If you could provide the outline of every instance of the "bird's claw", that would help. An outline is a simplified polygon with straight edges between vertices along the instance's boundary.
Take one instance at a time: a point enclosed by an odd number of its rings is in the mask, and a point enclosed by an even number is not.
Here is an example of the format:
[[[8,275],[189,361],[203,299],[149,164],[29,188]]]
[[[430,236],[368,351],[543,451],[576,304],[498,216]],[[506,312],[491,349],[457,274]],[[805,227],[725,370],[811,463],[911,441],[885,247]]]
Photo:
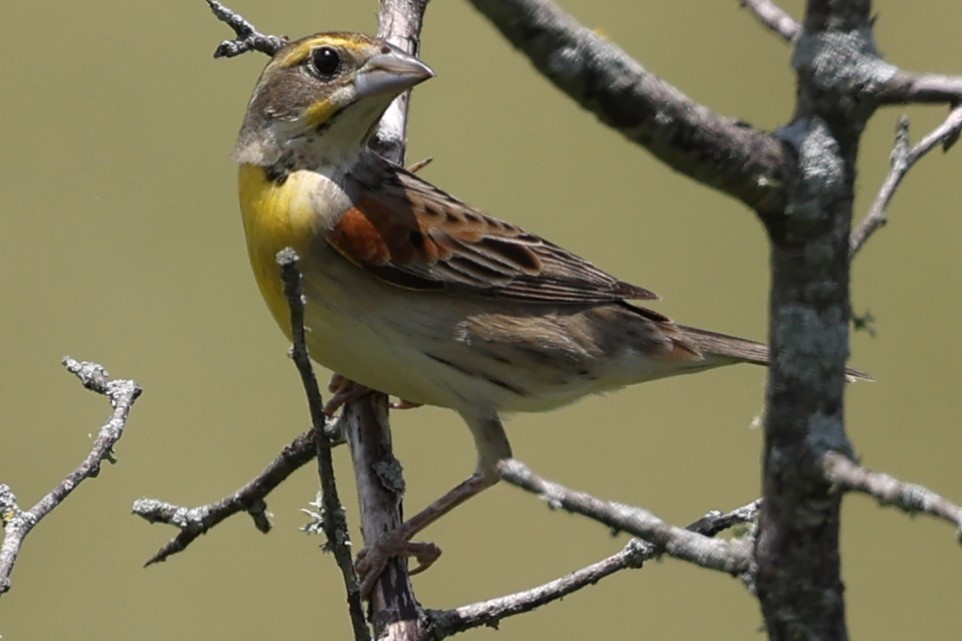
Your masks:
[[[324,414],[332,416],[343,406],[373,392],[373,390],[342,375],[334,373],[328,385],[328,390],[332,395],[324,407]],[[423,404],[400,399],[389,404],[391,409],[401,410],[419,407]]]
[[[363,548],[357,555],[355,562],[355,570],[360,581],[360,591],[363,599],[369,598],[374,586],[384,570],[389,560],[394,557],[414,558],[418,564],[408,572],[412,575],[417,574],[429,568],[440,556],[442,552],[438,546],[430,542],[413,542],[402,539],[396,531],[383,534],[373,546]]]
[[[334,373],[328,385],[328,390],[332,395],[324,407],[324,413],[331,417],[334,414],[344,405],[371,393],[371,389],[352,380],[342,375]]]

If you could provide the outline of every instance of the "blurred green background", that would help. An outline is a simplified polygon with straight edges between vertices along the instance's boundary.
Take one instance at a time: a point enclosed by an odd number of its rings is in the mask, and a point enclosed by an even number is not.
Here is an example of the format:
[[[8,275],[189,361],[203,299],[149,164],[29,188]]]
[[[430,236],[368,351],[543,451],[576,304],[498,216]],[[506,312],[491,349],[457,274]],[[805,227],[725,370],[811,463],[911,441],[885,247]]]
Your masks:
[[[0,163],[0,476],[28,507],[80,461],[109,408],[57,365],[62,354],[102,362],[115,376],[135,378],[146,388],[117,451],[119,462],[81,488],[30,535],[0,607],[3,640],[346,638],[349,634],[339,573],[316,539],[297,531],[317,483],[313,469],[305,468],[268,500],[277,529],[264,537],[243,516],[229,521],[165,564],[142,570],[142,563],[175,532],[129,515],[131,501],[146,495],[191,505],[216,499],[247,481],[308,423],[304,401],[284,340],[260,300],[247,264],[229,154],[263,55],[214,62],[210,53],[228,33],[202,3],[40,2],[3,4]],[[463,1],[430,4],[421,53],[439,76],[417,89],[413,103],[410,158],[435,157],[423,176],[468,201],[564,244],[614,273],[664,296],[655,308],[687,323],[752,337],[765,336],[767,253],[763,230],[740,204],[677,176],[561,97]],[[879,337],[855,336],[852,361],[879,380],[849,388],[849,430],[862,461],[962,499],[959,469],[962,362],[955,333],[962,307],[959,253],[962,152],[928,158],[912,173],[892,204],[892,223],[872,240],[854,266],[853,304],[874,314]],[[546,415],[517,416],[508,424],[517,456],[550,478],[613,499],[645,506],[677,524],[745,503],[758,493],[760,433],[750,426],[762,407],[764,372],[742,367],[637,387]],[[565,7],[697,100],[769,130],[785,122],[792,110],[793,85],[786,48],[734,2],[565,1]],[[448,608],[533,586],[619,550],[626,540],[508,487],[496,488],[428,530],[446,556],[415,584],[425,607]],[[844,505],[844,571],[852,636],[873,639],[951,638],[961,626],[962,558],[950,527],[850,497]],[[761,623],[756,603],[734,580],[668,560],[615,577],[530,615],[503,621],[497,639],[555,639],[643,630],[646,638],[752,639]],[[472,470],[474,455],[469,433],[452,412],[423,409],[395,414],[395,442],[408,476],[408,511],[419,508]],[[962,7],[954,0],[913,3],[877,2],[879,46],[892,61],[912,69],[962,73]],[[327,29],[375,30],[376,2],[233,1],[232,5],[266,32],[296,36]],[[897,110],[884,110],[873,120],[863,146],[857,210],[864,213],[886,169]],[[915,140],[944,115],[944,108],[910,110]],[[351,519],[357,516],[347,458],[340,450],[336,460]],[[496,638],[484,628],[470,638]],[[785,6],[799,16],[802,1]]]

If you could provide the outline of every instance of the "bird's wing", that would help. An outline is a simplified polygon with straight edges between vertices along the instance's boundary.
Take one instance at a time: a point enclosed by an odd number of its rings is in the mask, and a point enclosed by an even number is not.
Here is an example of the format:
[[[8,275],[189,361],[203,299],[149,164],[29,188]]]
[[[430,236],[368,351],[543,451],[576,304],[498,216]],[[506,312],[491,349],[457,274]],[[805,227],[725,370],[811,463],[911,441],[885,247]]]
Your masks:
[[[328,234],[327,241],[350,261],[390,284],[414,290],[446,290],[458,293],[557,304],[656,299],[657,295],[643,288],[620,281],[574,254],[512,224],[484,214],[395,165],[377,158],[350,175],[357,187],[353,193],[354,206],[339,219]]]

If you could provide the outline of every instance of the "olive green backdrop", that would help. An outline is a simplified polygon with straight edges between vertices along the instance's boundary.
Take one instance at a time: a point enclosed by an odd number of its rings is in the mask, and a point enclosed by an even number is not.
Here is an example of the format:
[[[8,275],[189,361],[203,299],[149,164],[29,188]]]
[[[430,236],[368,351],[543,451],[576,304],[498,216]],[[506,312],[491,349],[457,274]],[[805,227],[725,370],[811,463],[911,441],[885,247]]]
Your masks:
[[[142,570],[142,563],[175,532],[129,515],[130,502],[146,494],[185,504],[205,503],[243,484],[308,424],[305,405],[285,342],[260,301],[248,268],[235,194],[235,170],[228,158],[248,95],[266,58],[257,53],[230,61],[212,61],[212,49],[230,32],[212,18],[203,1],[65,3],[48,1],[3,4],[0,85],[0,477],[29,506],[81,460],[109,408],[58,366],[62,354],[100,361],[116,376],[137,378],[145,388],[117,452],[119,463],[84,485],[29,537],[13,576],[14,590],[0,600],[0,633],[5,641],[37,640],[345,638],[349,633],[340,576],[317,539],[297,532],[317,483],[313,469],[304,469],[268,500],[277,529],[264,537],[238,516],[163,565]],[[685,322],[761,339],[766,329],[767,250],[763,231],[744,206],[672,173],[556,93],[462,0],[435,0],[428,9],[422,55],[439,76],[414,92],[410,158],[435,157],[424,177],[491,212],[521,224],[664,296],[655,308]],[[880,381],[849,388],[849,431],[864,462],[962,498],[959,317],[962,149],[928,158],[910,176],[891,207],[892,223],[874,238],[854,266],[853,303],[876,316],[878,337],[855,336],[852,360]],[[518,456],[549,477],[604,497],[642,505],[677,524],[746,502],[758,493],[760,432],[751,426],[762,405],[764,372],[747,366],[633,388],[547,415],[516,416],[508,426]],[[789,118],[794,94],[787,49],[735,2],[565,1],[566,8],[702,103],[767,129]],[[446,608],[530,587],[619,550],[626,540],[509,487],[498,487],[428,530],[446,556],[415,584],[425,607]],[[851,630],[860,639],[955,638],[961,623],[962,555],[950,527],[850,497],[844,505],[844,565]],[[537,612],[468,635],[476,639],[566,639],[601,634],[653,639],[752,639],[762,622],[755,602],[735,580],[668,560],[622,574]],[[475,458],[469,434],[453,412],[423,409],[395,414],[395,441],[409,480],[408,509],[417,509],[471,471]],[[893,61],[914,69],[962,73],[962,9],[955,0],[909,3],[877,2],[879,46]],[[375,30],[375,1],[235,1],[233,5],[265,31],[293,36],[329,29]],[[864,212],[885,171],[897,109],[874,119],[863,148],[857,209]],[[337,453],[342,488],[354,523],[356,510],[347,456]],[[912,110],[915,139],[939,120],[943,108]]]

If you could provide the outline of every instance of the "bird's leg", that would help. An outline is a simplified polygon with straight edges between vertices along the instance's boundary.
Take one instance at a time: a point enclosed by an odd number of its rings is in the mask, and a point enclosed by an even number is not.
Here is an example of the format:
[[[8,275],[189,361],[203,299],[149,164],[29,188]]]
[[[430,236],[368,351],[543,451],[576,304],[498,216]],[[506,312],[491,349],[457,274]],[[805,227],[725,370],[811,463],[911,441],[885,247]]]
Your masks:
[[[373,545],[365,547],[358,553],[355,567],[361,582],[361,595],[365,598],[369,595],[389,559],[395,556],[404,556],[416,558],[418,564],[409,574],[415,574],[426,570],[441,555],[441,549],[432,543],[418,543],[409,541],[422,530],[459,505],[497,483],[498,477],[485,474],[479,471],[452,489],[395,529],[381,535]]]
[[[342,406],[373,392],[373,390],[350,379],[340,374],[334,373],[328,385],[328,390],[333,394],[324,407],[324,413],[329,416],[333,416]],[[389,404],[392,409],[408,409],[418,407],[422,404],[400,399]]]
[[[362,597],[367,598],[390,558],[400,556],[414,557],[419,562],[410,574],[421,572],[428,568],[441,554],[440,548],[432,543],[413,543],[410,539],[459,505],[497,483],[500,479],[497,469],[500,461],[512,458],[511,448],[498,416],[491,412],[479,413],[461,413],[471,429],[479,454],[478,469],[473,475],[456,486],[394,530],[383,533],[373,544],[362,549],[357,555],[356,570],[360,578]]]

